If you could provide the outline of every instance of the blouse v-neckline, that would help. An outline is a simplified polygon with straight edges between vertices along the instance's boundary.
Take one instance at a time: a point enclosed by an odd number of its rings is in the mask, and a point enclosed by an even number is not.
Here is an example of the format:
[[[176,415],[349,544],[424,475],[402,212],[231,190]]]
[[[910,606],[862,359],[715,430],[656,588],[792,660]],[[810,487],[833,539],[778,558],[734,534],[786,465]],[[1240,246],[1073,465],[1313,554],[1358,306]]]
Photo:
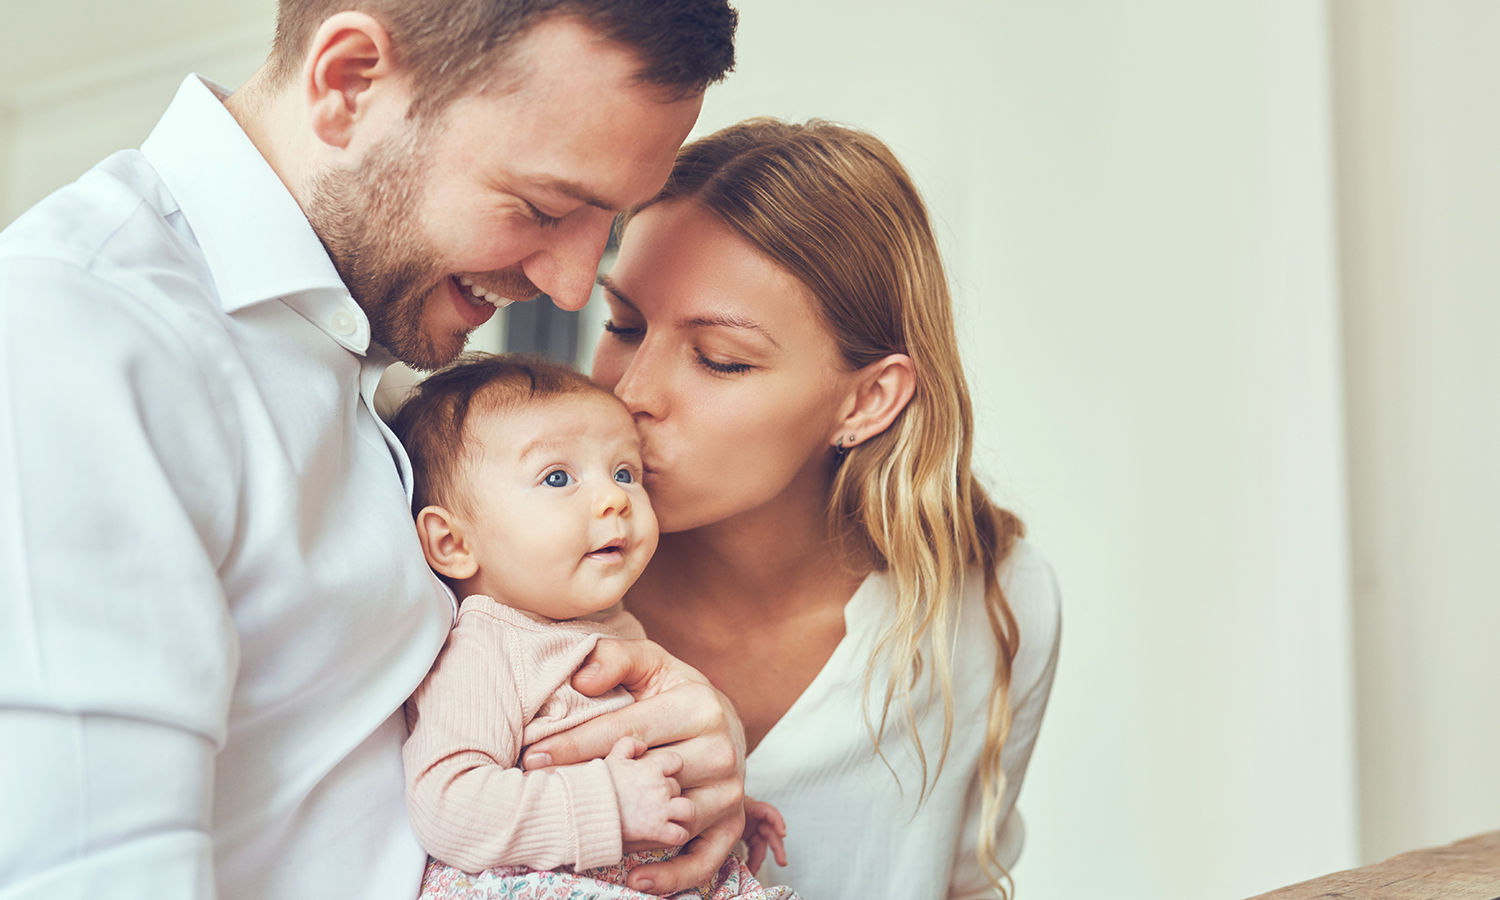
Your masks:
[[[811,681],[747,756],[747,765],[758,758],[764,760],[797,752],[794,746],[778,749],[779,744],[793,740],[800,730],[795,723],[796,719],[810,714],[820,706],[824,698],[851,677],[863,677],[863,666],[856,657],[866,645],[873,650],[874,628],[877,623],[881,593],[877,588],[881,572],[868,573],[843,607],[845,632],[826,661]]]

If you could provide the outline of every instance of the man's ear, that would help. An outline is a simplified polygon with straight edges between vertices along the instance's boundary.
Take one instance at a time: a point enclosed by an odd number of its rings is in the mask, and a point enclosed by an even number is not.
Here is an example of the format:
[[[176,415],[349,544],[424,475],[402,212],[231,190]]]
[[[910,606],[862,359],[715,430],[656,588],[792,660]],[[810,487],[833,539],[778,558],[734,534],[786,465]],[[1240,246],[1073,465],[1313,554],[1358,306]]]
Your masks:
[[[442,507],[430,505],[421,510],[416,517],[417,530],[424,554],[430,566],[439,573],[455,581],[462,581],[472,577],[478,572],[478,562],[465,535],[463,523],[458,518]]]
[[[377,20],[364,13],[344,10],[325,19],[313,37],[305,57],[302,79],[307,95],[311,127],[318,138],[328,145],[342,149],[348,147],[357,123],[367,117],[375,87],[388,85],[394,72],[394,56],[389,34]]]
[[[915,374],[913,361],[906,354],[892,354],[864,367],[856,373],[853,392],[849,398],[843,415],[829,443],[847,449],[884,432],[904,409],[911,399],[915,389]]]

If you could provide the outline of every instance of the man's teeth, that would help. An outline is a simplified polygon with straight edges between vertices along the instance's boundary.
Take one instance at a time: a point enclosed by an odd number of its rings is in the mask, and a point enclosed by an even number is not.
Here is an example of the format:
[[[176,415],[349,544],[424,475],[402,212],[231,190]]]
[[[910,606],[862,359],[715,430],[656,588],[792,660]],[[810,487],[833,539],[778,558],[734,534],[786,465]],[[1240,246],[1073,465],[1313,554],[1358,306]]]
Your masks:
[[[477,284],[470,278],[466,276],[460,276],[459,281],[464,287],[468,287],[474,297],[482,299],[499,308],[505,308],[515,301],[492,292]]]

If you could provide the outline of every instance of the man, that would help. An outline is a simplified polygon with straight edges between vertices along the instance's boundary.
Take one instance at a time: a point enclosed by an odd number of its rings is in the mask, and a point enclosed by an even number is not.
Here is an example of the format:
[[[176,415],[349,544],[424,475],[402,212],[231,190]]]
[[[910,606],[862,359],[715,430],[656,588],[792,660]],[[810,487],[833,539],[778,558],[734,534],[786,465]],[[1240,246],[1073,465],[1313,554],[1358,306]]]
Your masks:
[[[20,218],[0,238],[0,691],[0,892],[7,897],[413,898],[425,859],[404,818],[401,706],[444,642],[452,604],[426,567],[411,524],[405,452],[371,411],[373,388],[393,357],[424,369],[444,364],[500,305],[544,293],[565,309],[584,305],[614,213],[655,194],[698,113],[703,89],[731,67],[734,13],[717,0],[283,0],[269,63],[233,96],[190,77],[141,151],[118,153]],[[646,648],[606,652],[602,672],[645,687],[637,716],[622,723],[652,744],[681,740],[703,836],[681,860],[637,870],[632,885],[665,893],[706,879],[737,835],[739,786],[732,717],[696,675]]]

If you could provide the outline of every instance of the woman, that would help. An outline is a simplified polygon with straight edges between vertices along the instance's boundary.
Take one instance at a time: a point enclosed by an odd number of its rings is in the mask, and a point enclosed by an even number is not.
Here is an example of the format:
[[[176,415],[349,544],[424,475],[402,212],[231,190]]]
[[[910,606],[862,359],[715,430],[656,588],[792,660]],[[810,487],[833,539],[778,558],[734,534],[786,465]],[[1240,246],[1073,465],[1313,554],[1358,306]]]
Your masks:
[[[991,503],[969,469],[973,417],[958,355],[946,280],[922,201],[890,150],[867,134],[825,123],[798,125],[753,119],[683,148],[668,186],[631,219],[605,290],[612,313],[595,358],[594,377],[626,401],[644,441],[645,477],[663,532],[658,553],[625,602],[656,642],[706,675],[738,707],[749,750],[746,793],[779,806],[787,821],[790,865],[761,873],[813,899],[995,896],[1019,851],[1022,829],[1012,810],[1050,688],[1057,647],[1057,595],[1050,569],[1021,541],[1021,522]]]

